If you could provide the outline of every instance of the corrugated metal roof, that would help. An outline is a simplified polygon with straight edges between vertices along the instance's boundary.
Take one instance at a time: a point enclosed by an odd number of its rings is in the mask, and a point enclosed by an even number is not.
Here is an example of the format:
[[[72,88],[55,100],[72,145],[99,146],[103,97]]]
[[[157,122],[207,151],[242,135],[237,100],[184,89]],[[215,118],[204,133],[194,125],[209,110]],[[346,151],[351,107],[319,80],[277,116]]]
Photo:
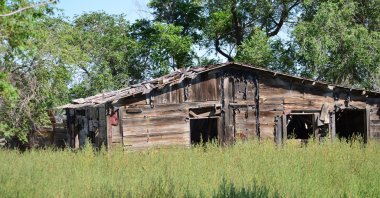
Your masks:
[[[293,76],[257,67],[250,65],[233,62],[229,62],[221,64],[210,65],[203,67],[192,67],[190,68],[177,70],[167,75],[138,84],[133,85],[119,90],[102,93],[92,96],[84,98],[75,99],[70,103],[56,108],[62,109],[67,108],[81,108],[89,106],[95,106],[101,104],[118,100],[123,98],[141,93],[148,93],[155,88],[164,86],[168,84],[172,85],[177,84],[187,78],[194,79],[198,74],[228,66],[238,66],[252,69],[264,72],[268,72],[274,75],[285,76],[291,78],[309,82],[317,84],[335,87],[344,89],[361,91],[370,93],[379,94],[379,92],[372,91],[368,91],[364,89],[355,89],[348,87],[341,86],[313,80],[300,77]]]

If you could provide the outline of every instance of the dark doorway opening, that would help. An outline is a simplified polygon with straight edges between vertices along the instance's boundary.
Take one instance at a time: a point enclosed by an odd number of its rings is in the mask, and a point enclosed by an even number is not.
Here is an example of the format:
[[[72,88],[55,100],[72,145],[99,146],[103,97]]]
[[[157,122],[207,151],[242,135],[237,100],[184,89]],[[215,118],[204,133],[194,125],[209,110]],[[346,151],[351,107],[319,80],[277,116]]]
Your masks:
[[[214,140],[216,140],[218,135],[218,119],[216,118],[202,118],[200,119],[190,119],[190,124],[191,142],[192,144],[205,143]]]
[[[314,132],[314,115],[312,114],[290,114],[288,115],[287,116],[287,138],[290,139],[308,139],[313,136]]]
[[[336,112],[335,120],[336,128],[336,133],[339,138],[343,138],[350,139],[355,136],[358,136],[364,138],[367,130],[366,123],[366,110],[364,109],[342,109]]]

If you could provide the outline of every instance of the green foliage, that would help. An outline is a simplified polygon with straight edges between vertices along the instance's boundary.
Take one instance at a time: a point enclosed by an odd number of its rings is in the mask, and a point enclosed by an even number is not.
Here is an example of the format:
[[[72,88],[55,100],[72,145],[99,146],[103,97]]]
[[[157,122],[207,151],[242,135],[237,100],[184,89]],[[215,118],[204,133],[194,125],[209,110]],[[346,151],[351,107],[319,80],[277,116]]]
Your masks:
[[[4,73],[5,72],[0,72],[0,112],[2,115],[6,115],[7,108],[14,108],[16,103],[15,100],[18,100],[19,96],[17,92],[17,89],[13,86],[9,80],[8,74]],[[0,134],[6,137],[9,137],[15,133],[14,129],[6,122],[1,122],[2,119],[0,119]]]
[[[296,67],[298,58],[297,50],[294,44],[290,41],[283,41],[278,39],[276,40],[272,40],[270,43],[272,51],[272,58],[270,64],[269,62],[269,67],[275,71],[279,71],[285,73],[291,74],[296,76],[300,74],[300,70]]]
[[[29,9],[17,14],[7,17],[2,17],[0,21],[0,35],[2,36],[0,44],[0,70],[4,79],[1,83],[7,92],[2,91],[3,101],[0,106],[2,115],[0,118],[0,134],[9,138],[15,136],[21,140],[26,142],[28,133],[38,129],[39,126],[47,124],[48,120],[45,110],[66,102],[68,98],[67,93],[67,86],[71,77],[69,64],[73,64],[75,55],[70,53],[75,51],[72,51],[68,44],[68,40],[62,35],[67,35],[62,33],[67,30],[67,23],[58,18],[51,18],[46,15],[51,12],[51,8],[46,6],[33,9]],[[29,5],[32,1],[10,1],[6,3],[5,13],[23,6]]]
[[[373,21],[366,16],[361,14],[363,8],[361,4],[356,1],[327,1],[320,4],[311,19],[306,18],[295,27],[294,34],[296,42],[299,46],[299,53],[304,70],[303,75],[321,80],[348,85],[354,85],[373,89],[374,81],[378,71],[380,57],[379,53],[380,47],[380,33],[373,28]],[[375,17],[379,17],[379,10]],[[357,20],[368,21],[363,23]],[[372,5],[379,7],[379,2],[377,5]]]
[[[147,70],[146,73],[150,76],[155,77],[167,74],[171,69],[175,70],[175,69],[191,65],[191,51],[192,41],[189,36],[181,36],[182,28],[174,25],[155,22],[144,20],[138,20],[134,25],[133,23],[132,36],[138,41],[140,48],[140,56],[145,62]]]
[[[188,65],[190,63],[187,63],[191,45],[191,39],[188,37],[181,37],[180,34],[182,28],[177,26],[172,25],[168,25],[156,23],[154,26],[160,33],[159,38],[156,39],[160,39],[160,43],[157,43],[158,47],[157,51],[161,50],[167,53],[167,56],[171,56],[174,61],[174,67],[176,68],[180,68]],[[169,59],[171,57],[166,57],[164,56],[165,59]]]
[[[231,61],[238,52],[239,48],[245,40],[255,36],[256,32],[260,35],[263,30],[268,37],[276,36],[287,19],[295,17],[294,9],[299,5],[300,1],[261,1],[239,0],[230,1],[224,0],[217,1],[211,0],[178,0],[174,1],[160,0],[152,0],[148,5],[152,8],[154,17],[158,21],[183,27],[184,35],[191,35],[193,39],[193,44],[199,46],[205,47],[209,52],[211,47],[215,47],[217,53]],[[270,53],[265,55],[270,57]],[[246,51],[248,45],[246,44]],[[261,31],[256,31],[258,29]]]
[[[78,67],[77,74],[81,76],[80,80],[74,83],[74,90],[82,90],[85,92],[72,92],[74,97],[90,95],[105,91],[115,90],[128,85],[130,81],[142,78],[143,69],[137,64],[135,58],[138,54],[138,45],[129,35],[130,24],[125,20],[124,15],[109,15],[103,12],[94,12],[77,16],[74,20],[72,25],[75,43],[72,43],[78,50],[82,56],[81,62],[76,63]]]
[[[77,41],[74,45],[78,48],[83,56],[82,60],[79,64],[79,73],[83,78],[74,84],[72,91],[74,97],[91,95],[101,92],[119,89],[135,83],[139,82],[148,78],[167,74],[170,70],[189,65],[191,45],[191,38],[181,35],[182,28],[177,26],[151,22],[146,20],[137,21],[131,25],[125,19],[124,15],[109,15],[103,12],[94,12],[78,16],[73,23],[74,33]]]
[[[247,0],[221,1],[206,0],[190,1],[186,0],[166,1],[153,0],[148,4],[152,9],[155,20],[166,23],[184,27],[187,32],[196,32],[200,39],[193,39],[193,45],[204,47],[206,51],[214,50],[229,61],[235,60],[253,64],[260,64],[275,70],[334,83],[372,89],[379,89],[379,42],[380,6],[379,1],[310,0],[304,1],[251,1]],[[287,41],[273,37],[285,28],[292,37]],[[187,25],[184,19],[191,19]],[[269,48],[267,39],[271,40]],[[268,37],[264,37],[263,32]]]
[[[372,142],[365,146],[358,142],[350,143],[336,141],[332,143],[328,141],[321,143],[310,141],[305,147],[291,142],[280,147],[274,145],[272,141],[252,142],[237,142],[233,147],[222,148],[214,144],[210,144],[189,149],[174,148],[136,152],[124,152],[121,148],[110,151],[95,151],[90,147],[86,147],[82,150],[74,152],[69,150],[58,151],[48,150],[33,150],[22,153],[12,150],[0,150],[0,157],[3,161],[0,165],[0,190],[3,197],[58,197],[103,197],[107,196],[128,197],[278,197],[339,197],[343,196],[354,197],[376,197],[380,194],[379,183],[380,172],[376,169],[380,159],[380,143]]]
[[[265,32],[258,30],[256,30],[255,34],[254,34],[249,38],[245,40],[241,46],[239,46],[238,53],[235,58],[237,61],[241,62],[255,65],[263,67],[265,67],[271,62],[272,58],[272,51],[268,38],[265,33]]]
[[[177,26],[158,23],[149,23],[146,27],[137,22],[133,27],[125,19],[123,15],[109,15],[103,12],[97,12],[84,14],[75,18],[73,22],[67,22],[61,18],[48,16],[49,7],[31,9],[0,21],[0,34],[2,38],[0,45],[1,97],[10,99],[0,105],[4,116],[0,117],[1,128],[0,133],[9,137],[15,135],[21,137],[25,141],[28,133],[38,129],[42,125],[50,125],[46,113],[48,109],[67,102],[70,97],[83,97],[106,91],[115,90],[155,76],[166,74],[171,70],[185,66],[189,66],[191,61],[191,40],[189,36],[181,37],[182,28]],[[152,30],[152,32],[140,31],[145,28]],[[18,98],[14,97],[17,89]],[[18,6],[24,6],[23,2]],[[16,5],[13,9],[18,9]]]
[[[16,100],[18,99],[18,95],[17,90],[11,83],[9,80],[8,74],[3,72],[0,72],[0,108],[1,106],[1,100],[5,100],[9,101]]]
[[[178,27],[182,27],[181,34],[182,37],[190,36],[194,43],[199,42],[203,37],[197,29],[203,27],[205,23],[204,19],[202,15],[203,8],[200,0],[173,0],[151,0],[147,5],[153,10],[153,14],[155,17],[154,21],[162,22],[173,25]]]

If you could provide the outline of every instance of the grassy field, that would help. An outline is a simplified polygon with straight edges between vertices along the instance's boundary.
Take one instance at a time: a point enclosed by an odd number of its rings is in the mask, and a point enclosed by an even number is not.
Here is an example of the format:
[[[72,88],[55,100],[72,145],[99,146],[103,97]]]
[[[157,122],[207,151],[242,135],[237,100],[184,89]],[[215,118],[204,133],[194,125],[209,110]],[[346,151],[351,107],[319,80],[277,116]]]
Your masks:
[[[34,150],[21,153],[17,151],[5,150],[0,150],[0,189],[1,197],[117,197],[249,197],[257,196],[262,197],[380,197],[380,144],[372,142],[364,146],[359,143],[349,144],[342,142],[328,143],[309,143],[306,147],[291,143],[277,148],[272,142],[264,142],[260,144],[253,142],[238,143],[233,147],[223,148],[210,144],[204,147],[197,147],[190,149],[182,149],[176,148],[127,153],[117,149],[107,152],[103,151],[95,152],[89,147],[77,152],[71,151]]]

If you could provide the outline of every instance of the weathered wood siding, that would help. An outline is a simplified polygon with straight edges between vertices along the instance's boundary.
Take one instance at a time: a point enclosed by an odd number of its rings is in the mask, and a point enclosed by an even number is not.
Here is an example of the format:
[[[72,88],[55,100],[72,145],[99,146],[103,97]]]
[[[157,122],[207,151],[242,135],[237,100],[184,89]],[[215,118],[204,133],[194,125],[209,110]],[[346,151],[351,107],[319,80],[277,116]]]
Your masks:
[[[137,149],[149,147],[171,145],[189,145],[190,140],[189,123],[187,119],[187,112],[181,104],[156,104],[153,108],[149,105],[124,106],[120,111],[121,115],[123,135],[123,143],[126,148],[132,147],[133,149]]]
[[[239,139],[256,138],[256,112],[254,108],[252,107],[240,107],[234,109],[235,135],[236,138]]]
[[[136,96],[125,99],[119,113],[121,124],[119,128],[123,145],[127,148],[142,148],[166,145],[183,145],[188,146],[190,142],[190,128],[189,119],[194,117],[192,109],[198,109],[202,106],[216,107],[220,108],[221,113],[217,115],[220,124],[218,137],[220,141],[227,142],[239,138],[276,138],[275,129],[286,130],[286,114],[304,112],[312,115],[315,122],[321,116],[328,116],[330,120],[326,123],[330,130],[334,130],[334,116],[335,108],[349,108],[368,109],[368,129],[370,138],[380,138],[380,99],[357,90],[351,90],[282,75],[277,75],[271,72],[259,71],[252,69],[243,69],[236,67],[227,67],[219,70],[203,73],[192,79],[186,79],[179,84],[162,86],[149,93]],[[286,132],[280,135],[286,139]],[[207,117],[208,113],[200,113]]]
[[[309,81],[304,81],[300,79],[296,79],[289,77],[279,77],[272,74],[262,73],[260,76],[260,122],[262,137],[272,137],[275,123],[273,119],[275,115],[288,114],[292,112],[303,111],[309,112],[314,114],[319,117],[324,104],[328,106],[328,114],[334,114],[334,107],[345,108],[370,109],[369,115],[368,126],[369,138],[379,138],[380,134],[380,118],[378,105],[380,104],[380,100],[368,95],[364,92],[354,90],[348,91],[347,89],[339,88],[334,86],[317,84]],[[332,124],[336,120],[330,120],[330,128],[333,128]],[[349,98],[349,102],[347,103],[348,98]],[[334,119],[334,117],[329,118]]]
[[[215,73],[204,73],[191,80],[187,86],[190,88],[184,89],[186,93],[185,94],[189,96],[188,97],[187,101],[197,102],[212,101],[216,101],[220,100],[219,81]]]
[[[373,138],[380,139],[380,98],[368,98],[367,101],[368,104],[367,107],[369,109],[370,113],[370,138]]]

